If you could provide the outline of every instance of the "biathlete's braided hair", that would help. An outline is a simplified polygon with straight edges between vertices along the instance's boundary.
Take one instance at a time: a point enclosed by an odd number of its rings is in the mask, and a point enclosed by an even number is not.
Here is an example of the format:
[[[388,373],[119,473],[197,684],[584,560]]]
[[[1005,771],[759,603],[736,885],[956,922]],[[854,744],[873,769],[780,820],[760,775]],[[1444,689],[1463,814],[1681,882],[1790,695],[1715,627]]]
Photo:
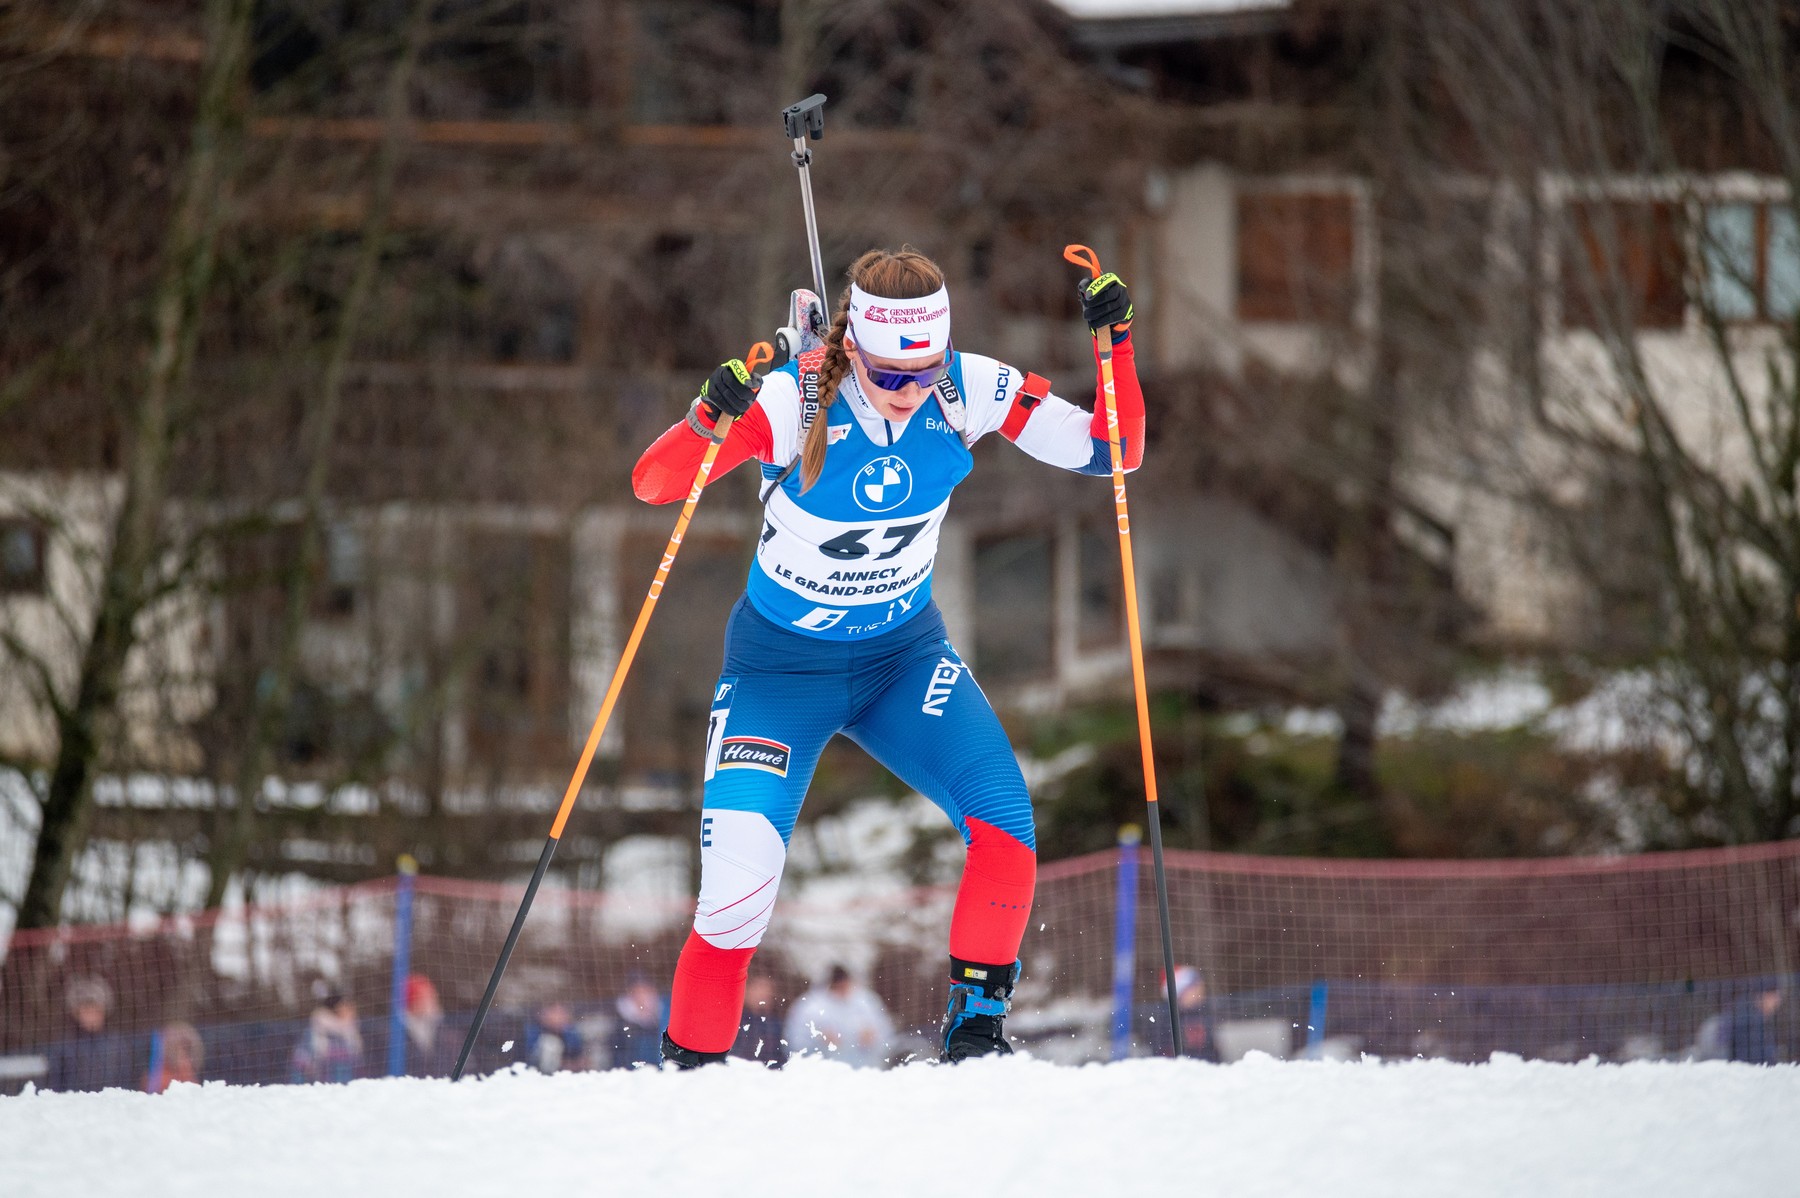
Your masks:
[[[870,250],[858,258],[848,270],[850,280],[869,294],[896,300],[915,299],[931,295],[944,285],[944,273],[934,262],[908,245],[898,251]],[[844,346],[851,290],[845,287],[839,299],[833,320],[825,339],[825,354],[818,375],[819,407],[806,434],[801,457],[802,491],[811,487],[821,474],[827,445],[826,412],[836,398],[838,387],[852,366]]]

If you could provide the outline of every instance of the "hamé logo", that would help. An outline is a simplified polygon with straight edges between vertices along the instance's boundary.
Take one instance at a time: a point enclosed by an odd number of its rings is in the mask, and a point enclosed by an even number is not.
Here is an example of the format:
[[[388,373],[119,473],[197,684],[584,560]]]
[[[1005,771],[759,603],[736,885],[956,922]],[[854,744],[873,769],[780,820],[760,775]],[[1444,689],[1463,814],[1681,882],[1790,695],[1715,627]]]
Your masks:
[[[750,736],[726,737],[722,742],[717,768],[720,772],[729,769],[750,769],[786,777],[789,765],[791,750],[788,745],[771,739]]]

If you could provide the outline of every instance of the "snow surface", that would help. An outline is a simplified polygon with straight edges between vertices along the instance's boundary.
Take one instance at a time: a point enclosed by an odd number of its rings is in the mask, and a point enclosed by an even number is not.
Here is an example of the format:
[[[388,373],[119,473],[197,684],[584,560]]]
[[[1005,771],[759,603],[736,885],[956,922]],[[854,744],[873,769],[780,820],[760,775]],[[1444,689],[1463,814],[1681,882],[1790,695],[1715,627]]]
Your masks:
[[[1653,1063],[1556,1065],[1497,1055],[1489,1064],[1280,1062],[1255,1056],[1229,1067],[1156,1059],[1071,1069],[1019,1058],[873,1072],[807,1059],[777,1074],[743,1062],[692,1073],[507,1074],[459,1083],[406,1079],[301,1087],[174,1086],[168,1094],[28,1094],[0,1101],[0,1189],[11,1197],[199,1194],[521,1196],[563,1194],[747,1195],[854,1194],[861,1198],[954,1191],[1000,1196],[1203,1193],[1231,1198],[1316,1193],[1346,1198],[1620,1195],[1720,1196],[1792,1193],[1800,1165],[1800,1067]]]

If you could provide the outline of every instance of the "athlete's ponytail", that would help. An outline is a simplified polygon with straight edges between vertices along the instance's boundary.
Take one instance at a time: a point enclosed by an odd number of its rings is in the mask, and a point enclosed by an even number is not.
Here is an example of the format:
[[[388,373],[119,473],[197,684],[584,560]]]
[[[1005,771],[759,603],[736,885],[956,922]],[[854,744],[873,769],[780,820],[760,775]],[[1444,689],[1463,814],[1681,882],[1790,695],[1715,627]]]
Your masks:
[[[927,257],[906,245],[896,252],[878,249],[866,252],[853,263],[848,273],[852,282],[870,294],[896,300],[921,298],[932,294],[945,285],[943,271]],[[825,353],[818,375],[819,406],[806,433],[801,455],[802,492],[811,487],[822,472],[827,445],[826,412],[837,397],[838,386],[852,367],[844,344],[851,291],[846,287],[840,296],[831,325],[825,339]]]
[[[841,296],[825,341],[826,352],[819,369],[818,382],[818,408],[806,433],[801,452],[802,492],[814,485],[822,471],[827,442],[826,425],[826,412],[835,400],[839,384],[850,369],[850,362],[843,343],[848,321],[850,292],[847,287]]]

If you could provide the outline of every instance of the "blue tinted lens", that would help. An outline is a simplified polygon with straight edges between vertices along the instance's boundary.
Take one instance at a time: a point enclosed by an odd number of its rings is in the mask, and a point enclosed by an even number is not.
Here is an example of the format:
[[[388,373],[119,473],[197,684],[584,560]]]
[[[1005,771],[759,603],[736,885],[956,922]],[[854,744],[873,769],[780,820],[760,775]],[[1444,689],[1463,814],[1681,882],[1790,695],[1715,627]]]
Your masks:
[[[893,391],[900,390],[910,383],[916,383],[922,388],[933,386],[942,373],[942,367],[921,372],[894,372],[872,369],[868,372],[872,382],[881,389]]]
[[[909,384],[916,384],[923,389],[929,389],[934,386],[947,370],[952,351],[947,347],[944,362],[925,370],[913,372],[883,370],[873,367],[865,353],[857,346],[858,354],[872,383],[878,388],[889,391],[899,391]]]

